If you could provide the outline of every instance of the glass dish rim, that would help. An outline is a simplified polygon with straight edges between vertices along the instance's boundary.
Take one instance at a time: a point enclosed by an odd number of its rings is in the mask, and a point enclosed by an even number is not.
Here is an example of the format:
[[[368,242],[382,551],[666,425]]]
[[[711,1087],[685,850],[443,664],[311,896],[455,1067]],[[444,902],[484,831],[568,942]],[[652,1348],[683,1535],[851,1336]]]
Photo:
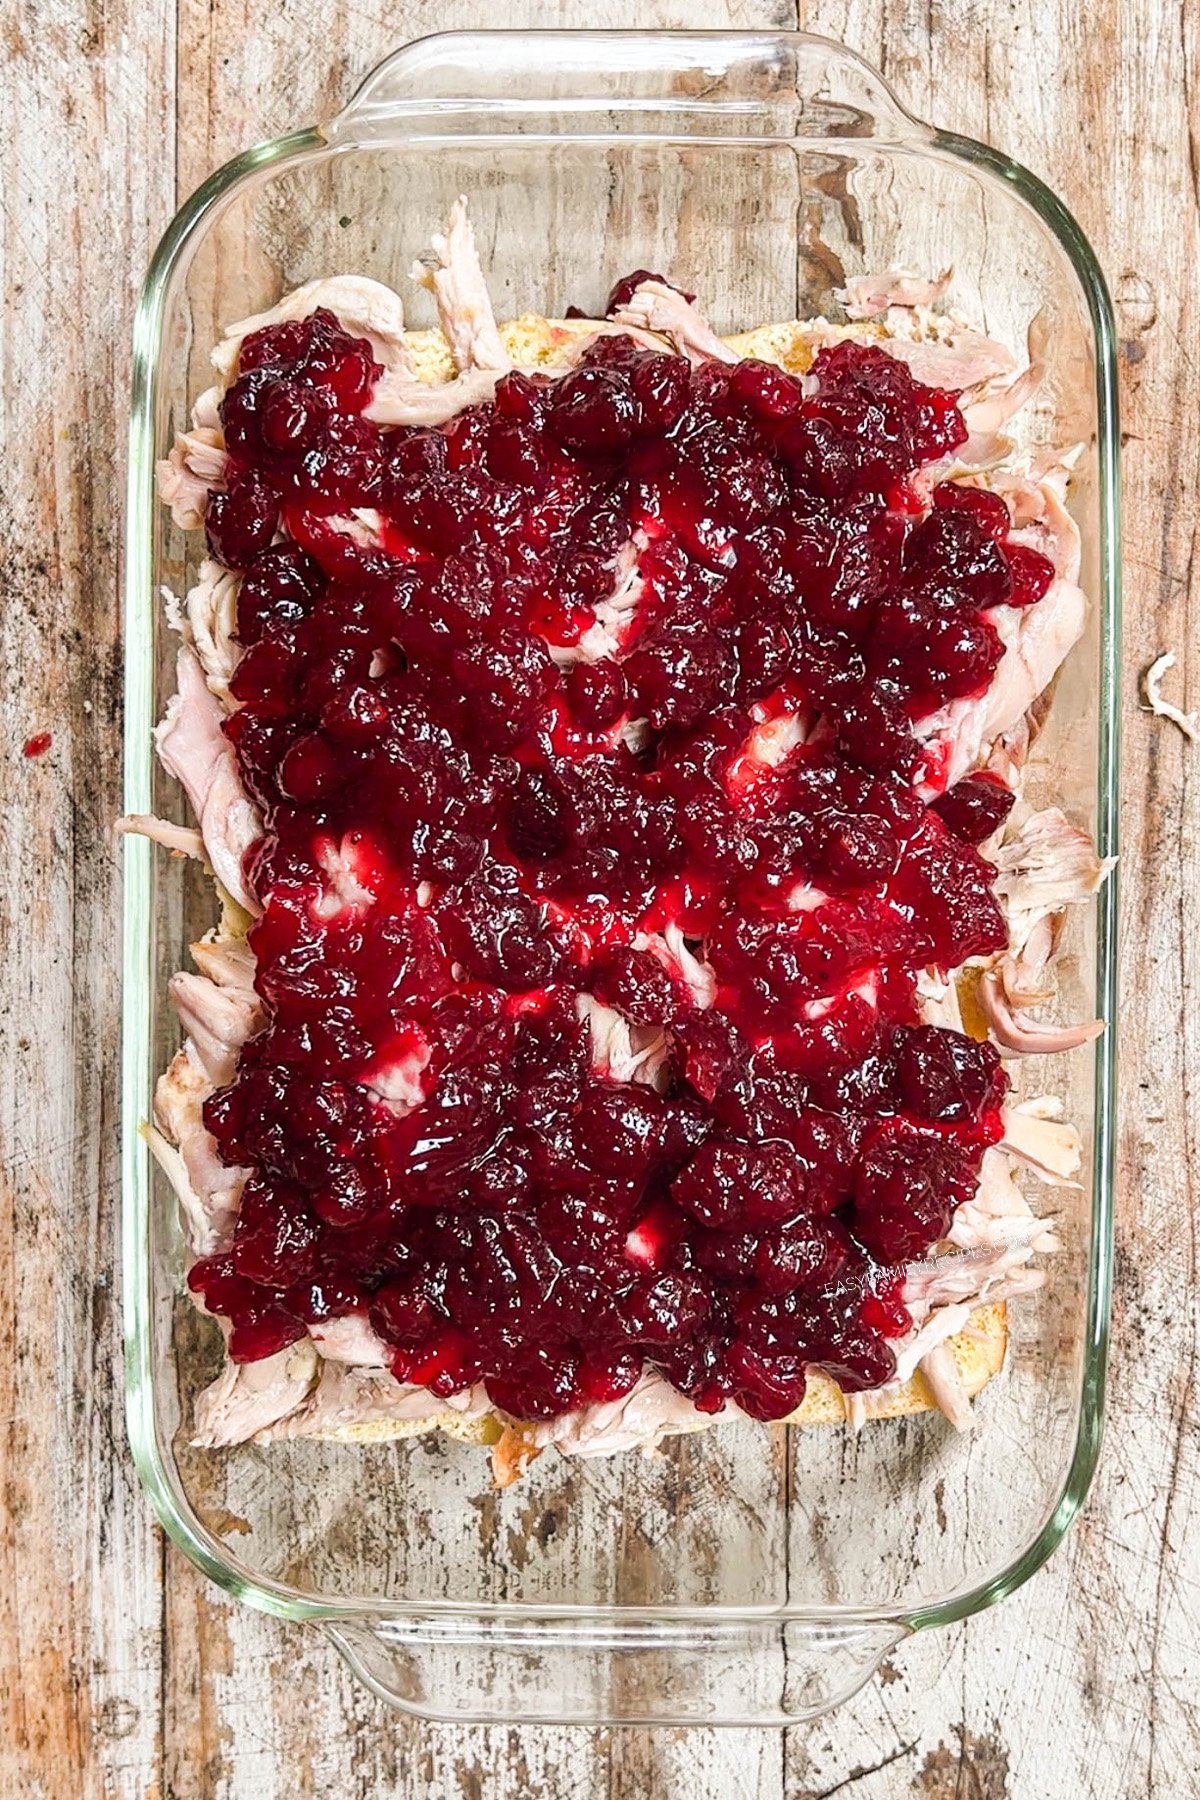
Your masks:
[[[1058,1501],[1034,1537],[1004,1569],[947,1600],[912,1607],[664,1606],[389,1599],[381,1596],[311,1598],[240,1566],[177,1495],[154,1419],[149,1255],[150,1159],[140,1128],[150,1077],[150,1022],[154,998],[148,954],[152,847],[145,838],[124,837],[122,1064],[122,1284],[127,1431],[138,1477],[164,1530],[194,1564],[223,1589],[256,1608],[295,1621],[446,1616],[556,1620],[741,1622],[748,1627],[797,1622],[880,1622],[902,1633],[956,1622],[997,1603],[1025,1583],[1057,1548],[1086,1496],[1096,1467],[1103,1427],[1112,1278],[1116,1066],[1115,1032],[1118,896],[1115,870],[1097,898],[1097,1011],[1110,1025],[1096,1046],[1092,1232],[1084,1315],[1084,1363],[1074,1448]],[[134,323],[123,586],[125,649],[124,808],[129,813],[150,811],[154,663],[153,650],[154,438],[163,324],[181,261],[211,216],[244,181],[284,166],[383,143],[379,137],[345,135],[359,101],[387,69],[436,45],[484,45],[495,39],[653,44],[667,38],[753,47],[803,46],[820,50],[865,77],[886,103],[897,131],[848,141],[906,145],[978,168],[1030,206],[1065,255],[1084,299],[1093,334],[1097,412],[1100,661],[1096,844],[1102,856],[1116,856],[1120,714],[1120,512],[1116,337],[1111,301],[1095,253],[1071,213],[1040,179],[1008,156],[971,138],[931,128],[909,112],[870,63],[834,40],[803,32],[545,30],[434,33],[413,40],[379,61],[332,124],[289,132],[242,152],[209,176],[179,208],[155,251],[139,296]],[[556,142],[696,142],[757,148],[838,142],[830,133],[752,136],[636,131],[543,133]],[[488,136],[406,129],[388,142],[439,139],[484,147]],[[498,142],[540,135],[498,130]],[[520,114],[488,103],[497,120]]]

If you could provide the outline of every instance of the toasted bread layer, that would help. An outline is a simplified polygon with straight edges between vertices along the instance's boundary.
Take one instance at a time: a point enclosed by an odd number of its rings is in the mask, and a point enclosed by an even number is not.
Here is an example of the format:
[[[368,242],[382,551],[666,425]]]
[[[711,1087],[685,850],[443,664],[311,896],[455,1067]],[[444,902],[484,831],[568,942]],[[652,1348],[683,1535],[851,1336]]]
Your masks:
[[[947,1341],[968,1396],[973,1398],[1002,1367],[1007,1344],[1006,1305],[1002,1302],[980,1307],[972,1313],[969,1327]],[[816,1370],[810,1373],[804,1402],[785,1422],[798,1425],[831,1423],[845,1419],[847,1410],[846,1394],[827,1376]],[[932,1409],[934,1402],[922,1373],[918,1370],[908,1379],[875,1399],[869,1394],[862,1396],[868,1419],[883,1419],[909,1415]]]
[[[421,1420],[382,1420],[343,1426],[313,1435],[321,1440],[362,1444],[382,1442],[442,1429],[462,1442],[497,1446],[497,1471],[500,1485],[508,1485],[538,1453],[530,1426],[506,1423],[492,1413],[470,1420],[449,1409]],[[1002,1367],[1007,1344],[1006,1306],[1001,1302],[976,1309],[966,1330],[947,1340],[968,1396],[973,1398]],[[810,1373],[805,1401],[783,1423],[800,1426],[839,1423],[846,1418],[846,1396],[832,1379],[815,1369]],[[867,1418],[875,1421],[931,1411],[935,1404],[919,1369],[911,1378],[876,1396],[863,1395]]]
[[[597,320],[552,320],[530,312],[499,326],[501,340],[514,365],[527,370],[558,366],[574,344],[596,333]],[[806,322],[794,321],[762,325],[750,331],[730,336],[726,341],[741,356],[777,363],[793,373],[804,373],[813,360],[814,350],[812,326]],[[409,330],[404,336],[414,371],[420,380],[431,384],[452,380],[458,372],[447,342],[439,329]],[[877,327],[859,325],[847,327],[822,327],[823,338],[842,335],[860,337],[879,336]]]
[[[448,1409],[422,1419],[394,1420],[381,1419],[347,1424],[311,1434],[311,1440],[360,1444],[369,1444],[422,1435],[431,1431],[439,1430],[463,1442],[489,1446],[497,1441],[503,1428],[496,1416],[490,1413],[471,1419]]]

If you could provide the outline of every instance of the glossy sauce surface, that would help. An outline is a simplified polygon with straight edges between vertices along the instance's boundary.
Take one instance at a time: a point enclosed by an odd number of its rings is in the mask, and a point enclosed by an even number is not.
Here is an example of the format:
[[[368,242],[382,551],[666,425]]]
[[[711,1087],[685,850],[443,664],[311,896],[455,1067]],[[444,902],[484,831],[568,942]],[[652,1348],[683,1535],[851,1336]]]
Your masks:
[[[436,430],[380,430],[359,417],[379,373],[369,349],[322,313],[248,337],[223,412],[231,475],[207,513],[211,553],[241,571],[236,711],[225,726],[268,825],[250,870],[264,910],[250,933],[269,1022],[205,1112],[224,1158],[250,1168],[231,1254],[196,1264],[191,1285],[231,1320],[234,1358],[266,1356],[319,1320],[365,1310],[401,1377],[447,1395],[477,1380],[512,1415],[533,1419],[624,1394],[650,1364],[699,1405],[778,1418],[801,1402],[808,1363],[857,1388],[888,1380],[907,1315],[897,1296],[903,1265],[941,1237],[999,1131],[1004,1077],[991,1047],[917,1022],[916,977],[1004,947],[1007,933],[977,844],[1003,819],[1010,796],[982,775],[926,806],[915,791],[926,770],[911,720],[986,689],[1002,650],[988,609],[1039,599],[1054,573],[1045,558],[1007,542],[1008,513],[998,497],[943,483],[925,506],[910,478],[965,438],[956,396],[923,387],[880,349],[847,343],[821,353],[804,382],[762,362],[700,366],[607,336],[562,379],[505,375],[494,398]]]

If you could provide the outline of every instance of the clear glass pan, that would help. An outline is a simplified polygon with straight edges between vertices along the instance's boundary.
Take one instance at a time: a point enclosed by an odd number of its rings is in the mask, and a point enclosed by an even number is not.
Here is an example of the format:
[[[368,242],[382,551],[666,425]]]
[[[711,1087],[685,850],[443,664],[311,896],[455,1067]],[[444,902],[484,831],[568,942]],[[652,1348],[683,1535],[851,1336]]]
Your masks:
[[[481,1452],[438,1439],[358,1447],[299,1443],[207,1453],[186,1444],[192,1397],[214,1369],[213,1329],[179,1298],[184,1256],[171,1197],[155,1176],[137,1129],[176,1037],[165,980],[212,917],[212,891],[193,867],[125,839],[124,1036],[125,1323],[129,1432],[142,1481],[168,1533],[217,1583],[250,1603],[294,1621],[321,1621],[359,1676],[385,1698],[419,1713],[465,1719],[784,1722],[813,1716],[850,1695],[905,1633],[963,1618],[1014,1591],[1054,1550],[1086,1493],[1100,1443],[1111,1262],[1114,1072],[1113,1036],[1042,1071],[1039,1085],[1061,1094],[1088,1144],[1083,1187],[1053,1193],[1064,1244],[1044,1291],[1012,1307],[1009,1365],[979,1400],[977,1431],[963,1438],[929,1415],[872,1426],[856,1439],[835,1429],[764,1431],[747,1423],[668,1443],[659,1456],[577,1464],[546,1455],[517,1488],[492,1494]],[[254,148],[211,177],[171,222],[145,282],[136,324],[126,561],[127,809],[180,815],[180,800],[152,763],[150,728],[172,688],[173,650],[157,598],[160,583],[182,592],[193,553],[154,501],[152,468],[207,375],[207,353],[223,325],[316,275],[360,270],[410,293],[406,270],[454,195],[467,190],[498,311],[560,313],[571,300],[594,306],[620,272],[662,267],[699,289],[720,330],[814,313],[848,274],[893,266],[955,270],[952,298],[1017,347],[1034,319],[1048,363],[1044,388],[1021,428],[1032,442],[1083,443],[1073,504],[1082,532],[1091,624],[1063,674],[1032,773],[1035,794],[1057,800],[1115,852],[1118,675],[1118,450],[1112,315],[1101,275],[1074,221],[1039,181],[992,150],[913,120],[871,68],[836,44],[798,34],[536,33],[439,35],[385,60],[333,122]],[[1113,1018],[1116,894],[1111,882],[1091,914],[1074,919],[1063,971],[1069,1006]]]

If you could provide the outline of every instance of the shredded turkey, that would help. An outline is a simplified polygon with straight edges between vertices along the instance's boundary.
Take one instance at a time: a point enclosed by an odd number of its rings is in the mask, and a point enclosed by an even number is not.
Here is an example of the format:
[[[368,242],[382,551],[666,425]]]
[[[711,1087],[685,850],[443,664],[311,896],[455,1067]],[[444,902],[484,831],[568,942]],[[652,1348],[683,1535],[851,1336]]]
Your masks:
[[[1008,1104],[1002,1110],[1004,1133],[1002,1141],[1005,1148],[1048,1185],[1075,1186],[1074,1178],[1081,1166],[1081,1142],[1076,1128],[1055,1115],[1061,1109],[1059,1104],[1046,1097],[1017,1104]]]
[[[1032,1212],[1028,1201],[1017,1181],[1011,1160],[1002,1149],[994,1146],[985,1151],[982,1158],[975,1194],[967,1205],[977,1214],[993,1218],[1032,1217]]]
[[[1067,906],[1081,903],[1096,895],[1111,864],[1100,858],[1089,835],[1070,821],[1059,807],[1052,807],[1033,813],[992,852],[997,869],[995,888],[1009,926],[1011,946],[1024,945],[1037,922]]]
[[[178,435],[168,456],[156,464],[156,479],[160,497],[170,509],[173,521],[182,530],[197,530],[203,525],[210,490],[223,488],[227,459],[222,432],[219,427],[195,426],[190,430]]]
[[[237,598],[242,578],[209,557],[200,564],[197,581],[187,593],[184,609],[190,640],[203,669],[209,688],[227,710],[234,705],[228,684],[241,657],[241,646],[237,639]]]
[[[418,1109],[426,1097],[427,1082],[424,1078],[432,1053],[430,1045],[422,1038],[420,1042],[408,1042],[401,1050],[380,1052],[363,1070],[360,1078],[363,1085],[399,1119]],[[416,1037],[415,1031],[410,1028],[409,1037]]]
[[[990,1036],[999,1049],[1014,1055],[1040,1055],[1066,1053],[1096,1039],[1105,1030],[1104,1021],[1096,1019],[1075,1024],[1056,1024],[1035,1019],[1010,1001],[1001,969],[985,971],[980,982],[979,995],[981,1006],[988,1023]]]
[[[240,990],[248,999],[253,997],[256,965],[254,954],[244,938],[223,935],[218,928],[214,928],[203,937],[189,946],[191,956],[203,974],[221,987]]]
[[[214,930],[190,947],[201,974],[177,974],[169,989],[189,1038],[157,1083],[154,1104],[155,1130],[149,1143],[178,1193],[193,1250],[206,1256],[228,1246],[248,1170],[224,1164],[202,1118],[203,1103],[215,1087],[231,1080],[241,1048],[265,1020],[254,986],[254,957],[245,941]]]
[[[243,859],[262,834],[261,815],[242,787],[233,746],[221,730],[222,710],[210,689],[196,651],[187,643],[180,648],[177,661],[177,689],[154,736],[162,765],[182,783],[199,823],[208,863],[227,892],[247,910],[257,912],[257,904],[243,873]]]
[[[710,964],[690,946],[680,924],[672,922],[665,926],[662,936],[669,971],[680,979],[688,989],[692,1004],[698,1010],[710,1009],[715,1002],[717,987],[716,975]]]
[[[149,814],[126,815],[117,821],[116,828],[119,833],[143,836],[175,854],[202,860],[205,854],[204,841],[198,828],[181,825]]]
[[[957,1431],[964,1432],[970,1430],[974,1422],[972,1409],[954,1353],[948,1343],[943,1342],[930,1349],[922,1358],[919,1366],[935,1404]]]
[[[216,1246],[206,1208],[193,1186],[187,1166],[179,1148],[154,1126],[144,1125],[141,1133],[155,1160],[170,1184],[179,1206],[182,1225],[189,1244],[200,1254],[209,1254]]]
[[[392,1353],[389,1347],[374,1331],[366,1317],[360,1313],[355,1312],[310,1325],[309,1334],[324,1360],[351,1366],[385,1370],[389,1368]]]
[[[1049,558],[1061,580],[1076,584],[1080,572],[1082,543],[1079,528],[1066,506],[1060,480],[1049,473],[1034,486],[1036,501],[1028,516],[1010,530],[1012,541],[1028,546]]]
[[[572,644],[550,643],[549,650],[553,661],[561,667],[580,662],[592,664],[618,654],[633,625],[645,585],[638,566],[639,559],[650,543],[646,533],[639,527],[618,550],[611,561],[612,587],[594,606],[595,622]]]
[[[250,1363],[227,1362],[219,1375],[196,1399],[192,1442],[199,1447],[217,1447],[243,1443],[289,1417],[301,1406],[313,1385],[320,1364],[316,1346],[306,1337],[273,1355]]]
[[[240,1203],[242,1188],[250,1171],[223,1163],[214,1139],[203,1124],[202,1106],[214,1086],[191,1045],[184,1045],[158,1080],[154,1100],[155,1131],[149,1142],[179,1196],[190,1246],[198,1256],[216,1254],[228,1247]]]
[[[1015,1055],[1065,1053],[1097,1038],[1105,1027],[1096,1019],[1075,1023],[1052,1023],[1032,1018],[1027,1008],[1042,1005],[1054,996],[1048,972],[1055,953],[1066,909],[1093,897],[1112,865],[1098,856],[1091,838],[1055,807],[1031,814],[986,849],[998,869],[995,888],[1009,927],[1009,949],[980,977],[979,1000],[992,1039],[1002,1051]]]
[[[652,279],[640,283],[624,306],[617,310],[613,317],[618,323],[665,336],[679,352],[696,366],[711,361],[731,363],[740,360],[738,354],[716,334],[701,313],[677,291],[662,282]]]
[[[1190,742],[1195,742],[1200,734],[1197,725],[1197,714],[1186,712],[1165,698],[1161,691],[1162,681],[1177,662],[1176,652],[1168,651],[1157,657],[1143,675],[1142,682],[1145,709],[1175,724]]]
[[[960,1332],[968,1322],[970,1315],[970,1306],[963,1302],[951,1302],[932,1310],[922,1325],[904,1339],[894,1343],[896,1370],[892,1381],[875,1390],[866,1390],[878,1396],[893,1391],[910,1378],[928,1353],[948,1338]]]
[[[1022,609],[995,608],[992,616],[1006,646],[987,692],[976,698],[955,700],[916,723],[917,736],[928,745],[942,773],[938,785],[922,792],[937,792],[984,764],[994,743],[1017,726],[1053,678],[1084,630],[1088,602],[1082,590],[1071,582],[1056,579],[1042,599]]]
[[[385,285],[368,277],[345,275],[312,280],[289,293],[274,307],[225,327],[224,339],[212,353],[212,363],[224,384],[235,379],[242,341],[249,335],[273,324],[302,319],[323,308],[333,313],[347,332],[368,339],[375,359],[386,369],[407,369],[409,364],[404,335],[404,311],[399,295]]]
[[[330,838],[323,838],[317,845],[316,858],[323,880],[323,893],[316,906],[317,915],[324,920],[359,914],[372,906],[376,898],[374,890],[370,885],[362,847],[355,834],[348,834],[336,843]]]
[[[908,365],[915,379],[934,386],[961,390],[960,404],[970,437],[955,453],[956,464],[970,466],[997,462],[1010,449],[997,438],[1003,427],[1034,395],[1045,376],[1042,331],[1036,319],[1029,328],[1028,367],[1016,374],[1016,360],[1008,346],[980,333],[960,313],[935,311],[920,303],[890,306],[884,316],[886,331],[881,347]]]
[[[929,279],[907,269],[893,268],[880,275],[866,274],[849,278],[842,293],[847,315],[853,319],[866,319],[885,312],[892,306],[909,307],[931,307],[945,293],[954,272],[948,267],[935,278]]]
[[[265,1021],[260,1001],[252,991],[248,994],[238,988],[222,987],[204,975],[180,971],[170,979],[169,990],[172,1001],[203,1068],[216,1088],[232,1081],[242,1047]]]
[[[1068,911],[1063,907],[1038,919],[1027,932],[1019,946],[1012,944],[1000,959],[997,968],[1002,977],[1005,999],[1010,1006],[1020,1008],[1043,1005],[1054,997],[1052,966]]]
[[[1032,399],[1045,378],[1044,364],[1034,360],[1015,379],[995,392],[974,400],[963,408],[964,419],[973,440],[987,443]]]
[[[493,399],[500,371],[471,367],[449,382],[428,383],[404,368],[386,369],[377,382],[363,416],[370,421],[385,426],[430,427],[446,423],[471,406],[488,403]]]
[[[294,1403],[247,1434],[260,1443],[337,1434],[347,1428],[388,1422],[416,1424],[438,1420],[449,1413],[465,1419],[478,1418],[491,1409],[482,1385],[443,1399],[425,1389],[399,1383],[388,1371],[378,1368],[363,1368],[330,1359],[320,1362],[316,1380],[310,1382]],[[305,1347],[317,1358],[316,1345],[304,1339]]]
[[[1048,1252],[1058,1248],[1058,1241],[1045,1219],[1030,1213],[1026,1216],[1012,1214],[994,1215],[972,1200],[958,1206],[945,1240],[960,1249],[975,1251],[1005,1250],[1025,1244],[1038,1253]]]
[[[597,1001],[592,995],[580,993],[576,998],[576,1015],[588,1025],[594,1072],[615,1082],[628,1082],[652,1087],[659,1091],[665,1088],[669,1075],[668,1067],[669,1047],[663,1028],[637,1025],[618,1011]]]
[[[1016,366],[1011,351],[1004,345],[975,332],[958,331],[949,341],[889,339],[881,346],[892,356],[906,364],[915,380],[941,389],[970,390],[978,388],[998,377],[1010,375]]]
[[[431,262],[418,261],[412,269],[413,279],[434,293],[441,327],[459,370],[478,369],[503,373],[512,366],[499,334],[478,255],[464,195],[453,204],[445,234],[433,235]]]
[[[919,1016],[923,1024],[959,1031],[964,1027],[956,982],[933,970],[927,970],[918,978],[916,991]]]
[[[553,1445],[564,1455],[589,1458],[616,1454],[634,1448],[653,1449],[664,1437],[706,1429],[714,1423],[714,1415],[701,1412],[653,1369],[647,1369],[627,1395],[613,1401],[596,1404],[563,1414],[534,1427],[530,1437],[538,1449]],[[729,1405],[725,1416],[740,1416],[739,1408]]]
[[[997,1298],[999,1285],[1028,1262],[1033,1252],[1031,1244],[1019,1240],[972,1251],[955,1251],[937,1255],[909,1268],[903,1288],[905,1305],[921,1304],[931,1307],[954,1303],[976,1306]]]

